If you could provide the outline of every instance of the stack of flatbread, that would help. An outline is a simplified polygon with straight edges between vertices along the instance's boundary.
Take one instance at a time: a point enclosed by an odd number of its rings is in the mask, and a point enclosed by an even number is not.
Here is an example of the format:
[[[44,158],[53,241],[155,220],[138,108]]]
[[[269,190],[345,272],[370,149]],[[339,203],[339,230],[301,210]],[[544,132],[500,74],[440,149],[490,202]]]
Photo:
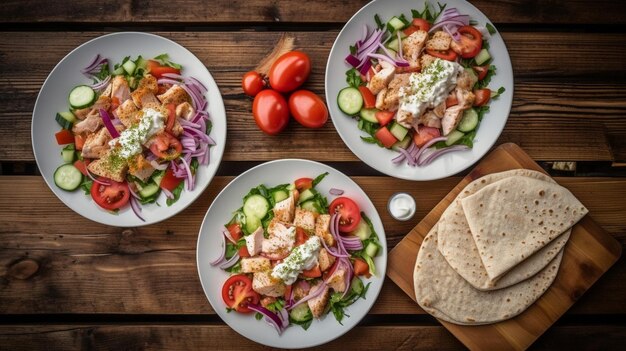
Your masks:
[[[420,306],[435,317],[457,324],[468,325],[488,324],[511,318],[521,313],[543,294],[554,281],[560,265],[565,245],[570,237],[572,226],[589,212],[570,192],[542,173],[528,170],[514,170],[488,175],[473,181],[457,196],[425,238],[419,251],[414,272],[415,297]]]

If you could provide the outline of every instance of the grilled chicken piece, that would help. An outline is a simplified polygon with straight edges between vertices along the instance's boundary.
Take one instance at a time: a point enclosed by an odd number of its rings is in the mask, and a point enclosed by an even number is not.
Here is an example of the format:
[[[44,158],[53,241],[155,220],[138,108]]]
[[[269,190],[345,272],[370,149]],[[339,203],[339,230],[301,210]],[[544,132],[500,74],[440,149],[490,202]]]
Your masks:
[[[473,104],[475,100],[475,96],[473,92],[471,91],[457,88],[453,91],[456,95],[458,101],[458,105],[462,106],[463,109],[467,109],[471,107]]]
[[[245,236],[246,246],[248,251],[251,256],[255,256],[262,251],[262,243],[264,239],[264,231],[261,225],[255,232],[250,235]]]
[[[326,279],[328,286],[336,292],[344,292],[347,288],[345,283],[346,277],[348,273],[346,269],[343,265],[338,265],[331,275]]]
[[[301,280],[296,283],[293,287],[293,298],[296,302],[297,301],[307,296],[308,295],[311,288],[308,282]]]
[[[473,87],[477,81],[477,77],[464,69],[462,69],[459,74],[457,78],[457,87],[462,90],[468,91],[472,91]]]
[[[462,117],[464,111],[462,105],[456,105],[448,108],[445,113],[443,119],[441,120],[441,124],[444,136],[448,135],[448,134],[454,130],[460,121]]]
[[[320,214],[317,218],[315,222],[315,235],[325,242],[328,247],[335,245],[335,240],[329,230],[330,228],[330,224],[331,216],[328,214]]]
[[[130,174],[138,178],[143,181],[147,179],[154,173],[155,169],[150,162],[146,160],[142,154],[139,154],[128,160],[128,164],[129,168],[128,170]]]
[[[264,253],[279,257],[289,255],[295,244],[295,228],[290,224],[282,222],[276,219],[272,219],[267,229],[269,234],[268,238],[262,241],[261,247],[262,247],[261,251]]]
[[[92,106],[83,109],[79,109],[74,111],[73,112],[76,117],[81,120],[85,120],[89,116],[95,116],[100,118],[99,109],[103,109],[108,111],[111,105],[111,98],[105,95],[101,95]]]
[[[132,92],[131,95],[133,101],[138,108],[158,108],[161,104],[157,98],[152,91],[145,87],[139,88]]]
[[[175,111],[178,118],[182,118],[187,120],[191,120],[195,115],[196,113],[195,109],[191,106],[191,104],[187,102],[183,102],[177,106]]]
[[[162,94],[157,96],[158,100],[163,104],[167,104],[172,103],[176,105],[181,104],[185,102],[191,102],[191,98],[183,88],[178,85],[172,85],[166,92]]]
[[[326,249],[322,247],[319,252],[318,256],[318,260],[321,272],[322,271],[323,272],[330,268],[334,263],[336,259],[334,256],[330,255],[330,254]]]
[[[316,297],[307,301],[307,303],[314,317],[317,318],[321,317],[325,309],[330,297],[330,291],[328,286],[324,285],[323,287],[324,291]],[[321,282],[317,282],[314,286],[311,287],[311,293],[315,293],[316,290],[321,288]]]
[[[415,70],[419,70],[421,67],[419,58],[425,43],[428,38],[428,33],[422,30],[418,30],[406,38],[402,42],[402,46],[404,58],[409,62],[409,67]]]
[[[391,64],[385,61],[381,61],[380,64],[382,69],[373,76],[370,81],[367,85],[367,88],[375,95],[385,88],[393,78],[395,73],[395,67]]]
[[[444,51],[449,50],[452,38],[449,34],[444,31],[436,31],[433,37],[426,42],[426,48],[431,50]]]
[[[287,222],[291,223],[293,221],[295,214],[295,202],[293,192],[291,192],[288,198],[281,201],[275,204],[273,209],[274,217],[283,222]]]
[[[108,143],[112,138],[107,128],[101,128],[98,132],[89,134],[86,139],[81,152],[81,156],[85,158],[100,158],[106,151],[110,149]],[[115,128],[119,131],[123,131],[123,126],[116,126]]]
[[[87,167],[90,172],[99,176],[111,179],[117,182],[123,182],[128,168],[127,162],[114,153],[110,149],[102,154],[101,158],[90,163]]]
[[[258,256],[260,257],[245,257],[241,258],[241,273],[253,273],[267,271],[271,269],[270,260],[267,258]]]
[[[120,120],[124,126],[128,128],[135,124],[139,123],[141,116],[138,112],[139,111],[134,103],[132,99],[128,99],[123,103],[115,110],[115,114]]]
[[[424,69],[434,62],[436,58],[437,57],[432,56],[428,54],[423,54],[420,59],[421,67],[423,69]]]
[[[158,85],[156,77],[153,76],[149,74],[146,74],[140,81],[137,87],[137,89],[145,89],[156,95],[158,91]]]
[[[119,104],[122,104],[129,99],[130,99],[131,95],[130,89],[127,80],[122,76],[115,76],[112,81],[111,86],[112,86],[111,93],[111,97],[118,99]]]
[[[85,119],[77,123],[73,126],[72,130],[74,134],[93,133],[99,129],[103,124],[102,120],[100,116],[95,114],[89,113]]]
[[[428,127],[441,128],[442,122],[440,118],[432,111],[428,111],[423,114],[420,117],[416,126],[420,124],[422,124]]]
[[[442,103],[437,106],[433,109],[433,113],[439,118],[443,118],[446,108],[446,103],[444,100]]]
[[[390,81],[388,87],[384,89],[377,95],[376,104],[376,108],[383,110],[387,110],[392,111],[398,109],[400,96],[399,95],[400,88],[408,85],[409,81],[410,73],[404,73],[402,74],[395,74],[394,78]]]
[[[269,270],[267,271],[253,273],[253,279],[252,284],[253,290],[260,294],[274,297],[283,296],[285,292],[286,288],[285,284],[279,279],[273,278]]]
[[[408,111],[402,110],[398,110],[397,114],[396,115],[396,119],[397,123],[409,129],[413,126],[415,119],[412,113]]]
[[[294,225],[297,227],[300,227],[310,233],[315,231],[315,227],[317,214],[311,211],[299,208],[296,208],[295,213]]]

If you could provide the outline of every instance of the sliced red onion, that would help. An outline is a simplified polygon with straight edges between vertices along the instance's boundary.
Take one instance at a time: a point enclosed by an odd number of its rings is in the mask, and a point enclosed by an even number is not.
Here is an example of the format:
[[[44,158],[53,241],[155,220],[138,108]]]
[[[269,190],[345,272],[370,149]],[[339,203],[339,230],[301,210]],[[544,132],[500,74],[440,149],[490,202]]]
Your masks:
[[[178,122],[182,125],[180,126],[187,126],[193,128],[199,129],[201,126],[200,124],[192,122],[182,118],[177,118]]]
[[[193,77],[188,77],[184,80],[189,84],[193,84],[197,85],[200,89],[201,92],[206,93],[208,90],[204,84],[195,78]],[[189,83],[190,82],[192,83]]]
[[[191,98],[192,100],[192,107],[196,108],[200,106],[200,102],[197,96],[188,88],[184,85],[180,85],[187,93]]]
[[[220,235],[220,236],[222,240],[222,249],[220,252],[220,256],[216,259],[210,262],[210,265],[214,266],[218,265],[224,261],[225,256],[226,246],[225,237],[222,235]]]
[[[391,162],[396,165],[402,163],[402,161],[404,161],[406,157],[404,153],[400,152],[400,150],[398,150],[400,154],[391,159]]]
[[[248,308],[263,315],[265,317],[264,320],[274,327],[280,335],[284,330],[283,322],[278,315],[259,305],[253,304],[248,304]]]
[[[320,240],[322,243],[327,252],[332,256],[336,257],[337,258],[345,258],[350,257],[350,255],[346,253],[340,253],[337,251],[336,251],[330,247],[326,244],[325,240]],[[332,219],[331,222],[332,224]]]
[[[86,172],[89,178],[96,183],[106,186],[112,185],[111,184],[111,183],[104,181],[98,179],[93,176],[89,170],[86,171],[88,172]]]
[[[161,76],[163,77],[175,79],[182,79],[184,78],[180,75],[175,73],[163,73]]]
[[[400,148],[396,149],[400,154],[392,159],[392,163],[398,164],[402,162],[404,160],[406,160],[409,165],[414,162],[413,158],[407,150]]]
[[[131,197],[130,200],[130,202],[131,208],[134,213],[141,221],[145,222],[145,220],[141,215],[141,207],[138,201],[135,197]]]
[[[345,192],[342,189],[332,188],[329,191],[329,192],[331,195],[335,195],[338,196],[343,194]]]
[[[237,261],[238,261],[240,257],[238,253],[234,253],[236,254],[219,266],[222,269],[227,269],[235,265]]]
[[[232,243],[235,244],[237,243],[232,236],[229,231],[225,228],[224,227],[222,231],[223,235]]]
[[[299,305],[312,299],[317,297],[322,294],[325,289],[327,285],[324,281],[316,287],[312,287],[308,295],[299,300],[288,309],[292,309]]]
[[[439,137],[437,137],[430,140],[424,145],[422,147],[415,157],[415,160],[417,160],[419,166],[420,157],[424,151],[430,147],[432,145],[440,141],[444,141],[447,140],[447,137],[443,136]]]
[[[107,111],[101,108],[100,110],[99,108],[99,113],[102,119],[104,125],[113,139],[118,138],[120,135],[116,128],[114,126],[111,120],[111,118]]]
[[[358,59],[358,58],[351,54],[349,54],[345,59],[346,62],[355,68],[360,66],[361,64],[361,60]]]
[[[132,189],[132,185],[131,187],[129,183],[129,190],[131,195],[136,199],[140,199],[139,195],[137,195],[137,193]]]
[[[368,57],[374,58],[379,60],[384,60],[397,67],[408,67],[410,63],[406,62],[403,62],[392,59],[386,55],[371,53],[367,55],[369,56]]]
[[[445,31],[452,37],[454,41],[458,42],[460,39],[460,35],[457,30],[457,26],[445,25],[443,27],[444,31]]]
[[[156,160],[151,160],[149,161],[152,167],[157,170],[166,170],[168,166],[168,164],[167,163],[163,164],[159,164]]]
[[[369,29],[367,25],[368,24],[363,24],[362,31],[362,33],[361,38],[362,38],[359,42],[359,43],[365,41],[368,36]]]
[[[97,83],[90,85],[90,87],[96,91],[99,91],[103,89],[107,86],[111,79],[111,76],[109,75],[103,80]]]
[[[379,45],[379,46],[387,56],[393,60],[394,60],[394,65],[405,64],[408,66],[409,65],[408,61],[407,61],[403,58],[398,59],[398,58],[393,56],[384,45],[380,44]]]
[[[450,152],[464,150],[470,149],[468,146],[464,145],[456,145],[438,150],[435,151],[428,156],[420,165],[422,166],[430,164],[433,161],[440,156]]]
[[[372,66],[371,60],[370,59],[366,59],[361,67],[359,68],[359,72],[365,76],[368,72]]]
[[[163,84],[174,85],[180,85],[181,83],[180,81],[172,79],[166,78],[161,78],[157,80],[157,83],[163,85]]]
[[[161,188],[162,192],[164,193],[167,198],[172,199],[174,198],[174,195],[168,190],[164,188]]]
[[[184,157],[179,157],[181,161],[182,161],[186,171],[187,185],[187,190],[192,191],[194,187],[193,176],[193,175],[189,166],[188,160],[187,162]]]
[[[381,38],[384,33],[383,30],[377,29],[372,32],[372,33],[370,37],[360,45],[359,53],[365,50],[370,46],[380,41]]]

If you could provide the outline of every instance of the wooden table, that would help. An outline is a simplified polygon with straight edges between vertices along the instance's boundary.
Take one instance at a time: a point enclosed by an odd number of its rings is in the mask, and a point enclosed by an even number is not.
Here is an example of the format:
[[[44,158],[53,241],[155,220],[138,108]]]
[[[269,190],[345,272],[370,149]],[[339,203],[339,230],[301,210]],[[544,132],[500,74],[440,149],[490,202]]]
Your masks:
[[[306,87],[323,95],[324,70],[330,47],[345,21],[367,1],[216,0],[212,1],[173,0],[165,1],[63,1],[6,0],[0,12],[0,240],[0,344],[2,349],[260,349],[264,348],[236,334],[217,317],[200,288],[195,261],[196,241],[201,219],[217,192],[239,173],[263,161],[291,157],[320,160],[348,174],[368,192],[383,217],[390,249],[459,181],[460,176],[423,183],[403,181],[381,175],[360,162],[343,143],[330,122],[320,130],[306,129],[292,122],[282,135],[270,138],[259,131],[251,118],[251,101],[240,90],[240,78],[268,52],[282,32],[294,33],[297,47],[310,54],[314,69]],[[38,173],[32,153],[30,135],[31,112],[41,84],[57,62],[76,46],[103,33],[126,30],[153,32],[179,42],[197,55],[213,74],[223,95],[229,124],[227,148],[217,177],[198,201],[178,215],[162,223],[140,228],[115,228],[94,223],[73,213],[52,194]],[[599,224],[626,245],[626,33],[626,3],[621,1],[508,1],[472,0],[497,26],[506,41],[515,71],[515,94],[510,119],[497,144],[515,141],[582,201]],[[538,349],[619,349],[626,343],[626,262],[622,258],[565,316],[532,346]],[[459,349],[463,346],[388,279],[371,313],[353,331],[323,347],[327,349]],[[402,190],[412,192],[419,207],[414,221],[394,222],[384,208],[390,194]],[[551,169],[552,161],[577,161],[576,172],[557,172]]]

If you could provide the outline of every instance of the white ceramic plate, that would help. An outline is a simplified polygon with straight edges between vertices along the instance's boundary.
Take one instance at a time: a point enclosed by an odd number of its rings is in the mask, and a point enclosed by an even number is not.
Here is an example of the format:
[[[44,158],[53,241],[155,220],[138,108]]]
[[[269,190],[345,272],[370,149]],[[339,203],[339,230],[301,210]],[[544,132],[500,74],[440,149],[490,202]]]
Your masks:
[[[223,155],[226,139],[226,119],[224,105],[218,88],[210,73],[196,56],[180,45],[168,39],[152,34],[133,32],[121,32],[102,36],[86,42],[71,52],[58,63],[43,84],[34,107],[31,130],[32,143],[35,157],[41,173],[49,187],[63,203],[79,214],[94,221],[108,225],[128,227],[147,225],[167,219],[189,206],[206,188],[215,174]],[[195,190],[191,191],[184,190],[178,202],[168,207],[165,203],[165,195],[161,194],[157,202],[162,206],[151,204],[142,206],[142,215],[146,221],[141,221],[128,206],[117,214],[113,214],[100,208],[95,202],[80,189],[73,192],[64,191],[54,184],[53,175],[56,168],[62,164],[61,153],[62,146],[57,145],[54,134],[61,129],[55,120],[55,113],[69,109],[67,97],[71,89],[80,84],[91,84],[89,80],[81,74],[80,69],[88,65],[97,53],[108,58],[111,66],[126,56],[151,58],[166,52],[172,61],[183,65],[183,76],[192,76],[200,80],[207,88],[208,109],[213,125],[210,135],[218,144],[210,149],[210,165],[198,168]]]
[[[326,165],[312,161],[295,159],[287,159],[268,162],[250,169],[233,180],[216,198],[206,214],[201,227],[197,247],[197,264],[202,287],[214,310],[234,330],[247,338],[270,347],[291,348],[302,348],[315,346],[331,341],[349,331],[366,315],[376,300],[382,286],[386,272],[387,250],[385,235],[381,220],[373,204],[361,188],[348,177],[340,172]],[[221,249],[221,232],[223,225],[231,219],[234,211],[242,206],[242,199],[251,189],[261,184],[269,186],[292,182],[301,177],[314,177],[325,172],[330,172],[316,188],[322,194],[326,195],[329,203],[336,197],[328,194],[330,188],[337,188],[345,191],[344,195],[354,200],[371,220],[381,242],[382,250],[375,260],[377,275],[365,280],[364,284],[371,283],[365,299],[360,299],[345,310],[351,317],[345,317],[340,325],[331,313],[319,320],[315,320],[308,330],[303,330],[300,326],[292,325],[279,336],[274,328],[265,322],[256,320],[253,314],[244,315],[232,312],[227,314],[221,295],[221,289],[229,274],[216,267],[211,266],[209,262],[218,257]]]
[[[371,31],[376,27],[374,17],[377,13],[384,22],[403,13],[410,19],[412,9],[423,10],[424,0],[376,0],[366,5],[349,20],[336,39],[328,59],[325,78],[326,90],[326,99],[333,123],[344,142],[358,158],[375,169],[390,176],[410,180],[427,180],[438,179],[453,175],[467,168],[484,156],[497,140],[503,129],[511,109],[513,92],[513,72],[507,49],[499,33],[494,34],[489,41],[493,62],[497,69],[497,73],[492,79],[489,87],[494,90],[502,86],[506,89],[505,93],[490,103],[490,110],[484,117],[479,127],[472,150],[448,153],[440,157],[427,166],[419,167],[411,167],[405,164],[394,165],[391,161],[398,153],[362,141],[359,137],[366,134],[357,128],[356,121],[340,111],[337,104],[337,96],[340,90],[347,86],[345,73],[351,67],[344,61],[349,52],[349,47],[361,38],[363,25],[367,24]],[[463,14],[468,14],[481,25],[491,23],[485,15],[468,2],[461,0],[439,0],[440,4],[447,3],[447,8],[455,7]],[[431,0],[429,4],[436,6],[437,1]]]

